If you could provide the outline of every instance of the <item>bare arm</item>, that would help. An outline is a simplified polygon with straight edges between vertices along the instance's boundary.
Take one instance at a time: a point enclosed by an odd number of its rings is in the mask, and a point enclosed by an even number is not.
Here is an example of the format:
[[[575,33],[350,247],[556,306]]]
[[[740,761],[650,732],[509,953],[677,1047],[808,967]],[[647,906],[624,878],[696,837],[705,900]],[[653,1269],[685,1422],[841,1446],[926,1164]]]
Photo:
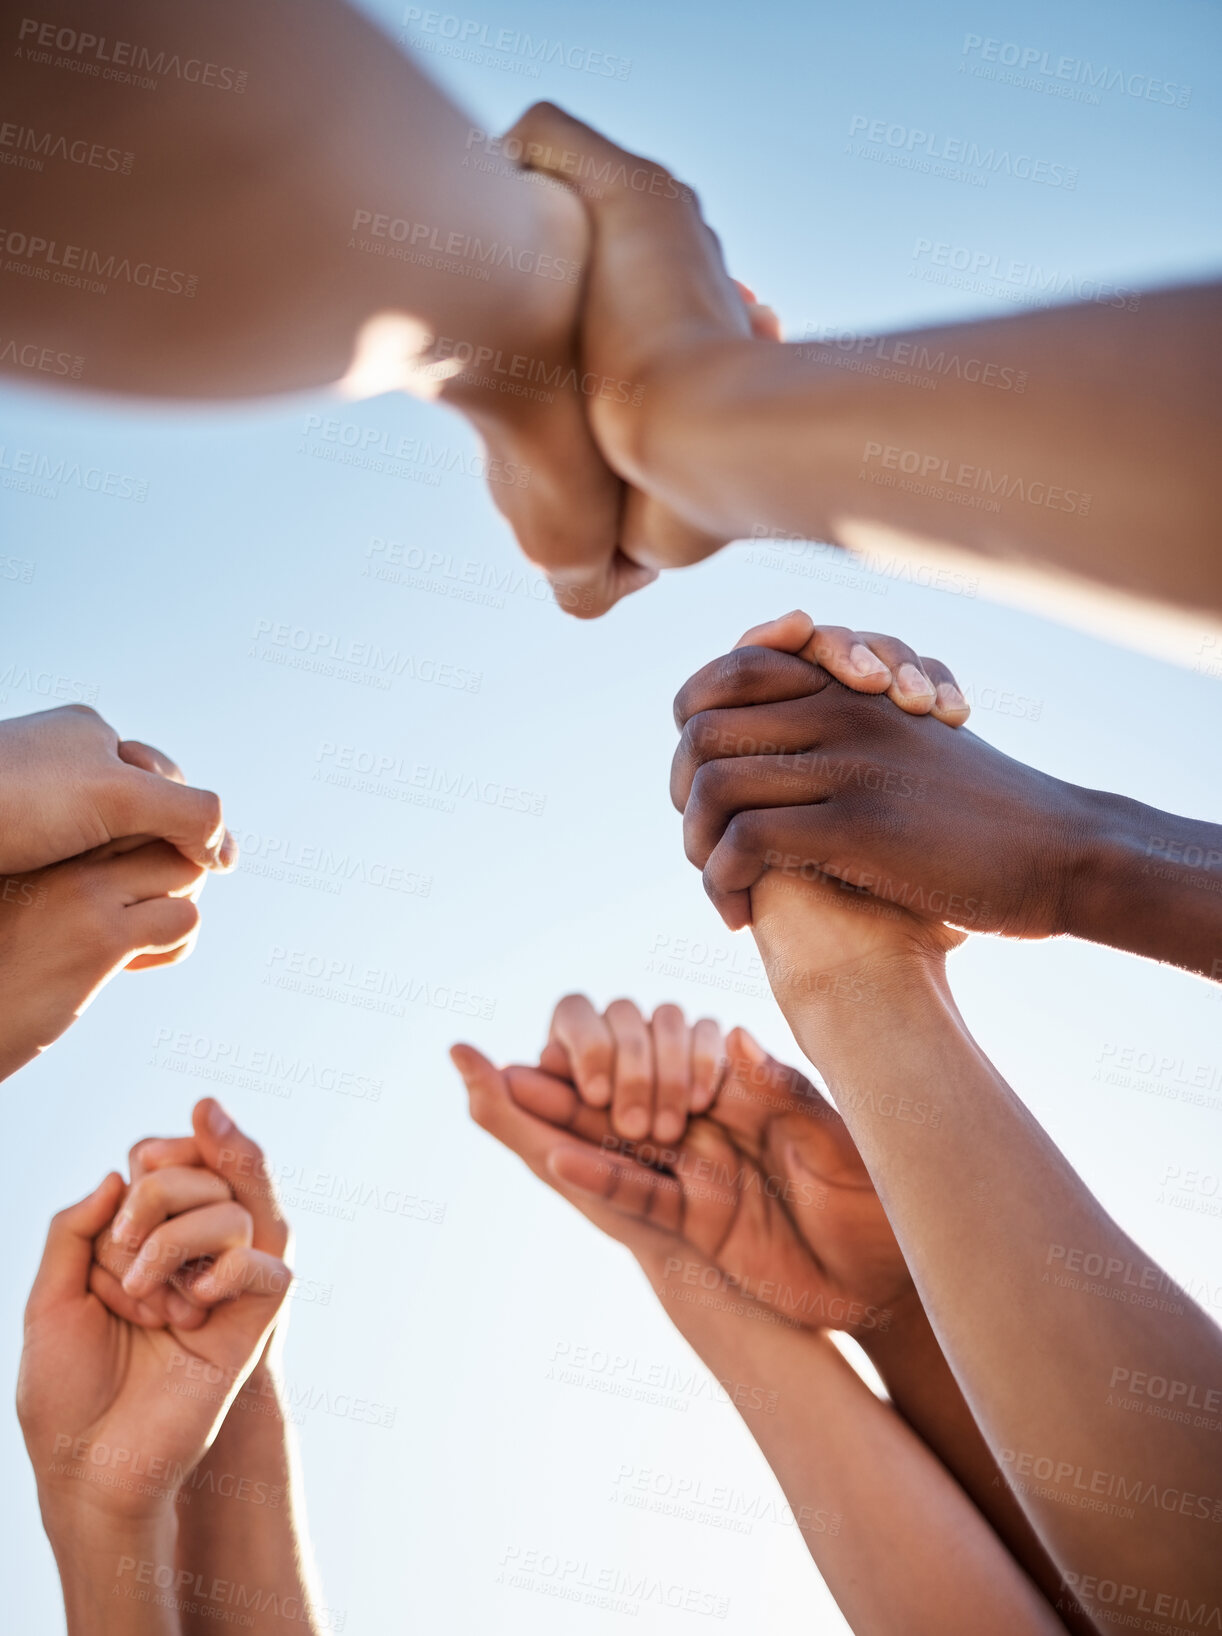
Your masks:
[[[884,535],[920,552],[935,544],[1065,574],[1188,609],[1222,612],[1222,568],[1217,551],[1220,515],[1211,451],[1222,401],[1212,361],[1222,343],[1222,290],[1216,285],[1142,293],[1099,290],[1099,300],[1019,316],[884,336],[856,359],[827,344],[771,345],[745,337],[736,323],[719,252],[691,191],[650,161],[638,159],[552,107],[540,104],[515,128],[526,147],[526,162],[580,189],[596,235],[584,332],[592,367],[614,356],[622,373],[642,383],[641,404],[592,403],[592,421],[607,458],[621,474],[718,539],[773,532],[861,547]],[[645,173],[650,186],[624,180]]]
[[[711,1118],[695,1119],[667,1177],[613,1153],[610,1119],[603,1111],[582,1107],[576,1089],[555,1076],[516,1068],[501,1073],[468,1046],[453,1052],[467,1083],[473,1116],[588,1218],[632,1251],[672,1319],[719,1379],[736,1383],[735,1401],[786,1493],[813,1559],[857,1636],[975,1636],[982,1627],[1043,1636],[1064,1628],[952,1477],[891,1408],[874,1397],[823,1333],[800,1328],[741,1290],[726,1268],[747,1262],[784,1281],[788,1266],[758,1205],[763,1194]],[[711,1257],[705,1245],[725,1242]]]
[[[453,405],[472,420],[488,445],[490,490],[528,555],[550,576],[565,611],[589,618],[655,576],[618,551],[621,513],[627,503],[645,536],[691,534],[656,502],[628,496],[595,449],[584,405],[601,388],[578,357],[577,328],[589,227],[570,192],[490,154],[486,134],[371,23],[340,0],[222,0],[165,7],[156,0],[116,0],[101,18],[89,0],[64,0],[51,26],[4,4],[0,29],[0,99],[18,151],[48,152],[39,169],[5,166],[6,210],[0,245],[7,336],[0,367],[27,381],[175,398],[231,398],[343,385],[356,396],[400,388]]]
[[[179,1522],[177,1561],[194,1586],[221,1580],[239,1585],[257,1616],[251,1628],[258,1636],[313,1636],[326,1625],[319,1624],[294,1440],[285,1414],[278,1371],[264,1356],[234,1401],[216,1439],[200,1467],[191,1504],[183,1509]],[[206,1599],[188,1598],[181,1611],[183,1636],[201,1636],[216,1629],[216,1611]],[[249,1493],[274,1495],[275,1503],[260,1506],[253,1526]],[[234,1493],[234,1477],[246,1480],[242,1494]]]
[[[1171,1597],[1217,1601],[1220,1591],[1218,1460],[1210,1437],[1183,1425],[1128,1412],[1111,1397],[1120,1370],[1212,1387],[1222,1373],[1222,1335],[1108,1216],[975,1044],[954,1007],[939,960],[911,918],[850,906],[842,893],[770,874],[753,889],[755,928],[779,1000],[805,1051],[818,1061],[878,1189],[937,1337],[987,1442],[1071,1590],[1096,1618],[1108,1613],[1097,1587],[1108,1579],[1133,1588],[1133,1610],[1169,1612]],[[941,1110],[935,1128],[894,1118],[895,1097],[925,1097]],[[860,985],[850,1001],[844,984],[852,976]]]
[[[953,1636],[986,1628],[1018,1633],[1061,1632],[1066,1627],[1055,1617],[951,1473],[893,1408],[874,1397],[825,1334],[809,1334],[759,1322],[750,1315],[738,1319],[669,1298],[665,1277],[644,1263],[654,1288],[673,1321],[717,1377],[762,1387],[763,1393],[744,1393],[739,1411],[784,1490],[814,1562],[857,1636]]]

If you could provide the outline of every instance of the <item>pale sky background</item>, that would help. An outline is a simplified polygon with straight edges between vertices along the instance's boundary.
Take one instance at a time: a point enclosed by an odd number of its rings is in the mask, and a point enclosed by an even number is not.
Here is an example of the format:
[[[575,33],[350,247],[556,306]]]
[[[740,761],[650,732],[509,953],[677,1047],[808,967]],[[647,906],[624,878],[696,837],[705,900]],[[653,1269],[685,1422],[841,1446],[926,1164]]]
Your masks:
[[[622,1629],[623,1617],[557,1600],[545,1571],[530,1590],[497,1584],[507,1553],[532,1551],[717,1597],[734,1636],[844,1630],[794,1528],[766,1518],[779,1492],[733,1410],[717,1402],[630,1261],[469,1123],[445,1047],[464,1036],[506,1059],[538,1050],[553,1000],[572,987],[744,1021],[781,1056],[795,1051],[745,939],[726,935],[684,859],[666,788],[676,687],[753,622],[800,604],[823,620],[890,631],[949,661],[978,702],[1027,701],[976,712],[977,732],[1047,771],[1206,818],[1219,812],[1218,677],[1191,651],[1178,668],[977,599],[846,569],[814,547],[765,566],[742,544],[582,626],[549,607],[469,466],[479,445],[458,419],[395,396],[342,407],[321,396],[226,411],[140,409],[10,388],[0,394],[0,443],[100,465],[148,482],[145,504],[66,489],[49,499],[3,492],[2,554],[34,565],[29,582],[0,578],[0,706],[7,715],[43,708],[52,677],[87,693],[122,733],[162,745],[196,781],[220,789],[246,850],[243,870],[207,889],[199,950],[181,969],[119,980],[62,1043],[4,1088],[15,1134],[0,1208],[11,1253],[0,1280],[9,1384],[15,1374],[20,1313],[50,1212],[87,1191],[141,1134],[184,1130],[194,1097],[218,1091],[288,1177],[302,1281],[287,1351],[326,1599],[353,1631],[474,1631],[591,1636]],[[729,6],[483,0],[459,17],[629,59],[627,78],[609,79],[500,52],[491,65],[426,58],[491,130],[541,95],[557,100],[695,183],[736,272],[779,308],[791,337],[824,327],[866,331],[1016,309],[1001,287],[971,293],[921,280],[917,240],[944,242],[1134,288],[1217,269],[1218,18],[1210,3]],[[955,958],[954,987],[979,1038],[1108,1207],[1139,1241],[1222,1315],[1220,995],[1196,979],[1086,945],[974,941]],[[965,37],[980,35],[1191,88],[1186,108],[1107,91],[1077,102],[965,73]],[[7,1485],[4,1549],[11,1629],[57,1629],[58,1590],[14,1416],[0,1417]],[[994,174],[983,187],[846,153],[863,118],[1046,160],[1074,189]],[[530,792],[542,812],[507,811],[466,797],[444,812],[318,781],[338,745]],[[416,1000],[398,1018],[301,996],[268,981],[295,956],[338,961],[484,997],[482,1019]],[[435,484],[336,465],[310,416],[426,442],[456,468]],[[623,1505],[624,1470],[735,1488],[758,1515],[746,1533]],[[399,654],[403,670],[387,689],[284,667],[263,622]],[[278,861],[312,847],[431,883],[427,896],[350,880],[332,894],[319,870],[275,879]],[[304,1207],[310,1187],[417,1194],[441,1220],[411,1220],[367,1203],[346,1220]],[[209,1064],[263,1053],[307,1065],[290,1096],[203,1078]],[[442,563],[416,588],[365,572],[389,554],[392,540],[405,567],[437,552]],[[661,1406],[604,1389],[658,1370],[679,1383]],[[680,1633],[704,1622],[646,1603],[629,1629]],[[1126,1051],[1164,1063],[1132,1086],[1101,1082]],[[325,1407],[343,1394],[377,1403],[392,1425],[359,1423]],[[425,660],[480,676],[477,692],[413,678]],[[480,583],[513,581],[480,604],[454,595],[467,562]],[[583,1384],[548,1377],[555,1360],[594,1348]],[[337,1072],[381,1083],[378,1101],[325,1089]],[[1168,1167],[1208,1172],[1193,1192],[1164,1188]],[[1176,1100],[1194,1075],[1212,1086],[1211,1107]],[[367,7],[396,32],[404,12],[387,1]]]

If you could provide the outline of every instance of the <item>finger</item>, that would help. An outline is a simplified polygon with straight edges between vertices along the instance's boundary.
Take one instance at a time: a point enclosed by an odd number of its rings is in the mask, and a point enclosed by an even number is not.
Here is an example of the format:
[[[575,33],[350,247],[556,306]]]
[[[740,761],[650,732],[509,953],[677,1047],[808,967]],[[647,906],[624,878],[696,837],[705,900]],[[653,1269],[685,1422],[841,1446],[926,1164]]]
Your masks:
[[[32,1316],[57,1304],[86,1295],[93,1256],[93,1241],[112,1218],[123,1194],[123,1181],[117,1172],[111,1172],[82,1200],[56,1214],[51,1220],[43,1254],[27,1303],[27,1316]]]
[[[111,1235],[119,1247],[135,1253],[154,1228],[166,1220],[205,1205],[228,1201],[232,1196],[229,1185],[216,1173],[200,1167],[162,1167],[150,1171],[132,1183],[112,1226]]]
[[[611,554],[588,566],[577,569],[570,566],[559,568],[538,564],[547,578],[558,608],[578,619],[589,620],[600,617],[619,601],[652,583],[659,577],[659,570],[636,560],[617,547]],[[519,539],[530,558],[537,561],[537,554],[529,549],[530,539]]]
[[[291,1240],[291,1231],[281,1205],[272,1172],[259,1145],[241,1131],[220,1103],[211,1097],[196,1103],[192,1118],[195,1139],[205,1163],[225,1179],[238,1202],[249,1212],[253,1225],[253,1248],[281,1256],[287,1255]]]
[[[519,1107],[552,1125],[579,1135],[584,1140],[600,1143],[605,1139],[616,1140],[612,1134],[609,1116],[605,1110],[589,1107],[579,1095],[568,1078],[520,1065],[510,1065],[503,1071],[513,1100]]]
[[[715,1102],[726,1066],[726,1050],[720,1026],[715,1020],[704,1018],[694,1024],[691,1037],[691,1078],[692,1082],[691,1111],[695,1114],[706,1112]]]
[[[818,663],[844,685],[856,691],[871,694],[886,692],[895,684],[895,677],[889,664],[874,648],[868,636],[845,627],[835,626],[816,626],[800,655],[813,663]]]
[[[731,931],[750,925],[750,889],[770,867],[781,867],[802,879],[818,879],[829,856],[836,837],[831,802],[820,805],[742,812],[733,817],[704,867],[702,878],[706,892]]]
[[[145,971],[178,964],[190,956],[194,949],[198,940],[197,934],[193,934],[176,946],[163,952],[138,955],[127,961],[123,969],[130,972]]]
[[[673,704],[676,727],[682,729],[691,717],[702,711],[754,705],[808,697],[823,690],[830,680],[822,670],[797,657],[766,646],[739,646],[702,667],[680,689]]]
[[[592,1107],[605,1108],[612,1102],[612,1080],[615,1056],[615,1044],[609,1025],[584,994],[570,994],[561,1000],[554,1011],[549,1032],[549,1046],[560,1047],[567,1055],[570,1075],[584,1100]]]
[[[628,162],[637,164],[637,158],[552,103],[540,102],[528,109],[504,136],[506,151],[513,152],[513,143],[521,143],[521,167],[549,174],[572,185],[593,200],[613,199],[627,188]],[[597,188],[587,178],[597,176]]]
[[[450,1049],[451,1059],[463,1079],[468,1094],[470,1115],[475,1122],[521,1158],[540,1179],[551,1182],[547,1167],[547,1157],[563,1135],[550,1123],[521,1107],[510,1093],[507,1075],[475,1048],[465,1044],[457,1044]]]
[[[618,1155],[571,1141],[562,1141],[553,1146],[547,1158],[548,1174],[565,1188],[590,1195],[623,1215],[671,1233],[679,1230],[682,1211],[680,1186],[674,1178]]]
[[[743,647],[758,646],[798,655],[806,645],[814,628],[814,622],[810,615],[801,610],[793,610],[788,613],[756,625],[747,630],[734,646],[736,650]]]
[[[727,543],[727,536],[710,534],[689,524],[656,498],[634,488],[627,488],[625,496],[621,525],[622,553],[634,563],[649,565],[650,577],[657,577],[658,569],[690,566],[713,555]]]
[[[692,1102],[691,1052],[688,1027],[679,1006],[664,1003],[655,1009],[649,1026],[652,1037],[654,1070],[653,1136],[661,1144],[677,1142],[683,1136]]]
[[[822,746],[835,725],[834,700],[832,710],[809,697],[754,706],[711,710],[692,716],[682,730],[672,762],[669,790],[676,809],[684,811],[698,769],[708,762],[741,757],[790,755],[799,756]]]
[[[181,784],[186,782],[181,770],[172,759],[154,747],[136,740],[120,740],[116,748],[119,758],[128,764],[144,771],[156,774]]]
[[[617,1134],[633,1141],[643,1140],[652,1128],[655,1078],[651,1036],[637,1005],[627,1000],[616,1000],[608,1007],[605,1016],[614,1041],[615,1055],[611,1109],[612,1126]]]
[[[135,904],[123,910],[120,924],[125,945],[134,959],[144,955],[170,955],[176,951],[194,946],[194,936],[200,924],[200,912],[193,900],[183,897],[160,897]]]
[[[191,1293],[193,1298],[207,1308],[248,1295],[259,1296],[279,1302],[285,1298],[292,1283],[292,1272],[283,1260],[267,1252],[245,1247],[234,1247],[220,1255],[213,1266],[200,1273],[192,1282]]]
[[[921,662],[936,690],[936,702],[931,713],[939,720],[953,727],[962,726],[970,716],[970,706],[964,696],[954,675],[942,661],[923,655]]]
[[[936,688],[924,668],[922,660],[910,646],[896,638],[881,633],[860,632],[857,639],[888,666],[893,678],[886,695],[902,709],[911,714],[922,715],[931,713],[936,700]]]
[[[689,861],[702,870],[733,817],[747,810],[800,807],[827,802],[840,787],[834,774],[818,770],[814,753],[733,758],[708,762],[697,769],[683,813],[684,851]]]
[[[121,894],[131,904],[162,897],[197,897],[206,878],[206,870],[184,858],[181,853],[164,841],[155,840],[98,864],[98,870],[108,887]]]
[[[147,1137],[140,1140],[129,1151],[129,1175],[133,1184],[149,1171],[168,1166],[202,1165],[203,1160],[194,1136],[168,1138]]]
[[[112,835],[146,834],[161,837],[194,863],[207,868],[225,870],[233,867],[237,857],[236,844],[225,828],[220,798],[213,792],[180,783],[170,777],[127,764],[106,795],[106,819]]]
[[[253,1231],[250,1215],[236,1200],[228,1199],[222,1203],[210,1204],[176,1217],[153,1230],[145,1240],[122,1281],[125,1292],[137,1299],[147,1298],[160,1286],[174,1281],[186,1264],[204,1257],[217,1257],[228,1249],[250,1247]]]
[[[99,1298],[113,1315],[138,1327],[154,1329],[164,1327],[164,1315],[158,1312],[151,1303],[135,1300],[125,1292],[119,1279],[111,1270],[95,1261],[89,1270],[89,1291]]]

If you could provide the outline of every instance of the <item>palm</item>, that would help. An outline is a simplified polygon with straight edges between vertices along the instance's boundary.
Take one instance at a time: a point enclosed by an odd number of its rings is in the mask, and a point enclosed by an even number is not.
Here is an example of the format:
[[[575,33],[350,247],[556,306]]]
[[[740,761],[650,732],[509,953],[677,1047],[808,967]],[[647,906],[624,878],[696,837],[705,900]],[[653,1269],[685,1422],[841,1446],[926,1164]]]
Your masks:
[[[735,1080],[723,1090],[714,1115],[694,1119],[682,1144],[667,1153],[664,1174],[638,1162],[613,1135],[607,1113],[584,1105],[568,1083],[537,1070],[510,1069],[509,1082],[517,1105],[581,1138],[583,1150],[571,1150],[570,1175],[581,1188],[566,1195],[594,1223],[643,1258],[679,1263],[667,1275],[680,1300],[688,1288],[697,1299],[708,1278],[701,1267],[711,1264],[730,1286],[802,1326],[868,1329],[886,1326],[886,1304],[910,1287],[904,1263],[855,1150],[828,1154],[825,1180],[790,1175],[775,1160],[772,1132],[788,1141],[782,1120],[811,1121],[796,1095],[781,1104],[777,1095],[735,1095]],[[699,1256],[699,1262],[682,1260],[684,1247]]]
[[[149,1329],[112,1314],[97,1296],[85,1293],[40,1312],[28,1325],[18,1393],[20,1410],[36,1471],[77,1464],[72,1445],[85,1441],[84,1476],[107,1483],[109,1501],[132,1511],[147,1509],[167,1493],[203,1456],[272,1316],[266,1299],[247,1296],[215,1312],[198,1330]]]
[[[838,1293],[853,1302],[886,1310],[913,1290],[910,1274],[883,1207],[855,1144],[839,1114],[802,1074],[761,1053],[761,1059],[753,1062],[737,1054],[716,1106],[717,1119],[766,1174],[782,1181],[784,1207],[803,1243]]]

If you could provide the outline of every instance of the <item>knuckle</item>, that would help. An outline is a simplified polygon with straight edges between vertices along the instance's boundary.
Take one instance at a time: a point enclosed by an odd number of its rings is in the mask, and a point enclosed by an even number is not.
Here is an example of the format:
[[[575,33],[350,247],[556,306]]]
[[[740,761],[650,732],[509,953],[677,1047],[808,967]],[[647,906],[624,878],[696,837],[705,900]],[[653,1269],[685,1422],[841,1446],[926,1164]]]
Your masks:
[[[717,751],[722,739],[722,732],[719,722],[719,713],[713,709],[697,712],[688,720],[681,735],[681,746],[690,760],[700,764]]]
[[[754,646],[746,646],[732,650],[719,661],[719,667],[726,682],[744,690],[751,690],[761,681],[771,662],[771,650]]]

